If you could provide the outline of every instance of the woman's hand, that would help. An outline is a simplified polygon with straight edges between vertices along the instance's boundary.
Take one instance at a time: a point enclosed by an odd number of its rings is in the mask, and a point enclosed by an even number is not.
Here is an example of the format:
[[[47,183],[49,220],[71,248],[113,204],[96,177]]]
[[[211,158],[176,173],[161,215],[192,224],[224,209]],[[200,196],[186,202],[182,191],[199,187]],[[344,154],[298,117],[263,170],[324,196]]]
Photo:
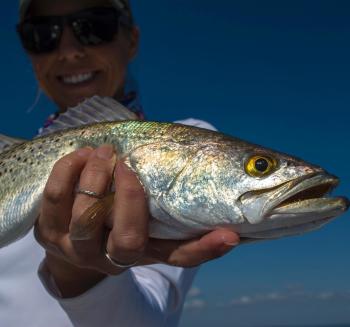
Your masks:
[[[105,257],[105,248],[111,257],[117,261],[126,264],[137,261],[139,265],[154,263],[164,263],[172,265],[187,267],[196,266],[204,262],[221,256],[226,253],[240,241],[238,235],[228,230],[217,230],[209,233],[200,238],[188,241],[174,241],[150,239],[148,233],[149,212],[146,198],[143,189],[134,173],[128,169],[124,163],[116,161],[116,155],[110,145],[104,145],[95,150],[88,148],[78,150],[60,159],[55,165],[46,185],[43,197],[41,213],[36,225],[35,234],[38,241],[46,250],[46,264],[63,296],[68,297],[77,296],[92,287],[107,275],[122,273],[125,269],[116,267]],[[113,174],[115,166],[115,196],[113,210],[108,220],[87,240],[71,240],[70,235],[70,229],[78,229],[79,217],[98,200],[85,194],[75,194],[76,183],[79,182],[79,189],[92,191],[102,195],[109,190]],[[110,227],[110,232],[106,235],[106,225]]]

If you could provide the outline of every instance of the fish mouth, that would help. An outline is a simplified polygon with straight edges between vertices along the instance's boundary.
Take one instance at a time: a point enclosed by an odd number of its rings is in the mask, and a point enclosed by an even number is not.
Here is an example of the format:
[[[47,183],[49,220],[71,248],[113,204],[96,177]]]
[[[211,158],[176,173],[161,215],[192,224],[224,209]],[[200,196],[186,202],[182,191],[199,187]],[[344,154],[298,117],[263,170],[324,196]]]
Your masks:
[[[330,197],[331,193],[340,181],[334,176],[324,173],[315,173],[298,178],[280,185],[272,189],[249,192],[249,194],[245,194],[241,201],[242,203],[252,207],[257,203],[260,207],[255,206],[255,210],[244,208],[245,212],[250,213],[254,212],[256,216],[246,216],[248,222],[241,225],[238,232],[240,233],[242,238],[255,239],[269,239],[298,234],[318,228],[327,223],[346,211],[349,207],[350,201],[344,197]]]
[[[286,183],[279,186],[280,191],[283,193],[273,201],[265,208],[264,207],[265,216],[272,215],[275,213],[290,212],[294,208],[296,209],[309,208],[311,204],[329,203],[331,192],[338,186],[339,182],[338,178],[334,176],[322,173],[323,174],[318,174],[308,175]]]

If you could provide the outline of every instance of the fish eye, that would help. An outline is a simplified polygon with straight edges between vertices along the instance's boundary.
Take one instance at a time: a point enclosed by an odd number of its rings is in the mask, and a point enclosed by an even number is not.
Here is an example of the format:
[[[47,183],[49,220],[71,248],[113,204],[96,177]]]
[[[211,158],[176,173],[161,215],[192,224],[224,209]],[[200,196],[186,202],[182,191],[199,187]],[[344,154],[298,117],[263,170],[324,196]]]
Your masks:
[[[246,163],[245,167],[245,171],[251,176],[256,177],[262,177],[268,175],[272,172],[273,172],[277,165],[277,161],[273,158],[266,156],[262,156],[257,155],[250,157]]]

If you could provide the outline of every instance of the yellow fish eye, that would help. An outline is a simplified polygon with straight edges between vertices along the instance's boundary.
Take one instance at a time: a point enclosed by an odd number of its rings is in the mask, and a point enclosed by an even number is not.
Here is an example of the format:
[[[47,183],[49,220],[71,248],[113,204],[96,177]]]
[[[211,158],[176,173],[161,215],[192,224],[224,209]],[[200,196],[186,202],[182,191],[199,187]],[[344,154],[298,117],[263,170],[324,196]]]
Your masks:
[[[277,165],[277,161],[273,158],[266,156],[262,156],[256,155],[249,158],[245,165],[245,170],[250,176],[257,177],[262,177],[267,175],[274,171]]]

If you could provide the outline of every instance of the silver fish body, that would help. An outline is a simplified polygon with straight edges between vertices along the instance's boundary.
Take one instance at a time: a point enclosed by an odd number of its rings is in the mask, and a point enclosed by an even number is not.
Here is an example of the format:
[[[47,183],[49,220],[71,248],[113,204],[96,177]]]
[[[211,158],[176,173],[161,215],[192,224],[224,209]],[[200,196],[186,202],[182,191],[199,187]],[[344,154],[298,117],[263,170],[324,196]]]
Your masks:
[[[220,227],[229,228],[240,233],[242,238],[253,239],[270,239],[302,233],[317,228],[346,211],[349,205],[348,199],[342,197],[332,198],[327,195],[337,185],[338,179],[320,168],[282,153],[277,152],[209,130],[177,124],[133,121],[99,123],[54,133],[14,146],[0,154],[0,247],[9,244],[25,234],[33,225],[39,214],[41,199],[46,182],[55,162],[60,158],[76,149],[86,146],[96,147],[106,143],[113,144],[118,154],[137,175],[148,196],[151,215],[150,236],[165,239],[188,239]],[[259,161],[258,170],[266,167],[266,163],[262,158],[273,164],[270,172],[262,176],[247,173],[251,160]]]

